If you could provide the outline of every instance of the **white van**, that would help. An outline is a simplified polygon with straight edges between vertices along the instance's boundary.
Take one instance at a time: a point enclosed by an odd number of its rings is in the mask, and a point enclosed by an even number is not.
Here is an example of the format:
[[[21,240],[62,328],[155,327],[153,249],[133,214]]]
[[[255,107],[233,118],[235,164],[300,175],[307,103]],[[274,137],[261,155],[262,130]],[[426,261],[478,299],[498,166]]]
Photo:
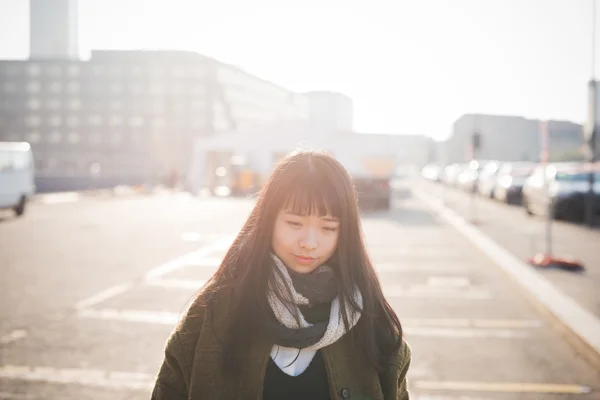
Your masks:
[[[35,193],[35,170],[31,146],[25,142],[0,142],[0,209],[13,209],[18,217],[24,214],[27,202],[31,196]]]

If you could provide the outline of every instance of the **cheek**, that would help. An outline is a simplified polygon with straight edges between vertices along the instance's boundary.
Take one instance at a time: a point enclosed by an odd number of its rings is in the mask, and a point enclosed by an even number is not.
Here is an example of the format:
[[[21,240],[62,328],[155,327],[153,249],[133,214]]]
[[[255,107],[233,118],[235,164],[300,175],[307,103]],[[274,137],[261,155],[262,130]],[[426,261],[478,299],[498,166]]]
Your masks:
[[[335,251],[336,250],[339,236],[338,234],[334,235],[329,235],[324,238],[322,243],[325,251],[328,255],[328,256],[332,255]]]
[[[291,232],[285,225],[280,223],[281,224],[277,224],[273,233],[272,245],[274,249],[288,248],[292,245],[294,240],[293,236],[293,232]]]

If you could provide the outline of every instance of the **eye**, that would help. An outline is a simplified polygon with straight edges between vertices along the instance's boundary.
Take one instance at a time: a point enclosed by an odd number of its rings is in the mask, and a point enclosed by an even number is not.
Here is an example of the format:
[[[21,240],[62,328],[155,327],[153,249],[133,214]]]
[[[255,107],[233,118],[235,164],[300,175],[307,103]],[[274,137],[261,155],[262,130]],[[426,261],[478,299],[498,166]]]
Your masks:
[[[286,220],[286,223],[291,226],[295,227],[299,227],[303,225],[301,223],[296,221]]]
[[[323,228],[325,231],[334,232],[335,232],[339,229],[336,227],[325,227]]]

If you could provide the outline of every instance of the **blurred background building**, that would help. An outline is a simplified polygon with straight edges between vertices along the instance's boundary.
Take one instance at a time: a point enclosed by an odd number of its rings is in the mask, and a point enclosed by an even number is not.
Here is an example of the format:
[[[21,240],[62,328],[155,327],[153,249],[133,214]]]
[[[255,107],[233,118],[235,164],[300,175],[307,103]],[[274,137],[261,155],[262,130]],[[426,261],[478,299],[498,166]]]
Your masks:
[[[340,132],[351,132],[353,129],[353,102],[351,98],[341,93],[322,91],[313,91],[305,93],[309,103],[309,120],[311,125]]]
[[[481,135],[481,146],[476,158],[487,160],[512,161],[538,161],[541,148],[540,120],[526,118],[518,116],[487,115],[481,114],[468,114],[462,116],[454,122],[451,136],[447,141],[440,143],[437,151],[439,160],[444,164],[459,163],[470,161],[470,145],[473,132],[478,131]],[[581,160],[583,156],[582,147],[584,142],[582,125],[568,121],[549,120],[548,124],[550,137],[550,161],[572,161]]]
[[[27,141],[32,145],[36,162],[36,182],[38,191],[71,190],[93,187],[151,182],[169,171],[185,172],[193,144],[196,139],[221,132],[284,121],[307,121],[310,113],[309,97],[286,89],[247,73],[238,68],[196,53],[180,51],[93,51],[88,62],[77,59],[77,16],[76,1],[52,1],[32,0],[30,6],[31,32],[31,57],[27,60],[0,61],[0,141]],[[351,129],[351,123],[343,126]]]

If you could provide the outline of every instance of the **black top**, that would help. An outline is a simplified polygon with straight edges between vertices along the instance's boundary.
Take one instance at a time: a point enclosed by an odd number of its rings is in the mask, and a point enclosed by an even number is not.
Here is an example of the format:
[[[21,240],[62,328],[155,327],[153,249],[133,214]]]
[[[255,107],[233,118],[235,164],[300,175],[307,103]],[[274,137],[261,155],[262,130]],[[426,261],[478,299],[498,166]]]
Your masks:
[[[324,361],[321,352],[317,351],[311,362],[305,371],[296,377],[285,374],[270,357],[264,383],[263,400],[279,400],[283,399],[288,400],[331,400],[328,377]]]

